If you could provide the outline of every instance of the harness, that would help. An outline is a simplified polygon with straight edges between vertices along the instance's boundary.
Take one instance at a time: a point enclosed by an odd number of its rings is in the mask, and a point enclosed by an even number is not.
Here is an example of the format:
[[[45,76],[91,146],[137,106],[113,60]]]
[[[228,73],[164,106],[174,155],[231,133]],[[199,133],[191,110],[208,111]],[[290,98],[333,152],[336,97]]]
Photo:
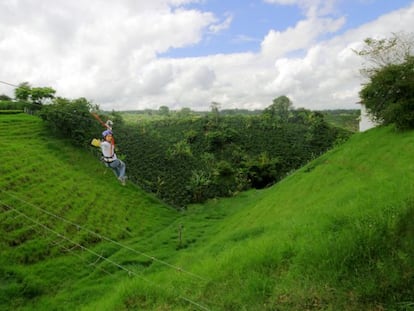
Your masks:
[[[109,163],[111,163],[116,160],[114,159],[113,158],[115,154],[114,151],[115,145],[113,139],[110,144],[110,152],[111,156],[105,156],[102,151],[102,158],[104,162]]]

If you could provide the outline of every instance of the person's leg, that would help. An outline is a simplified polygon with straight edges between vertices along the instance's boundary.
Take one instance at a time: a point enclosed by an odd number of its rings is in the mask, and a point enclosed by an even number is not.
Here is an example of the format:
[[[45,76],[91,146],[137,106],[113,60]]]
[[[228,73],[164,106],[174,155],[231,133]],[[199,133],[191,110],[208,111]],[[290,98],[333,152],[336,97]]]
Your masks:
[[[126,166],[125,163],[118,159],[117,159],[111,163],[111,168],[114,170],[115,174],[120,181],[124,184],[125,184],[126,175],[125,177]]]
[[[111,169],[112,172],[114,173],[117,178],[118,178],[118,174],[116,169],[117,168],[113,167],[113,163],[110,163],[109,162],[105,163],[106,166]]]
[[[120,160],[119,161],[120,163],[118,167],[119,171],[117,172],[119,173],[118,178],[122,178],[124,181],[126,177],[125,173],[126,171],[126,166],[124,162]]]
[[[109,166],[112,170],[117,178],[119,178],[120,177],[119,170],[120,161],[117,159],[113,161],[114,162],[109,163]]]

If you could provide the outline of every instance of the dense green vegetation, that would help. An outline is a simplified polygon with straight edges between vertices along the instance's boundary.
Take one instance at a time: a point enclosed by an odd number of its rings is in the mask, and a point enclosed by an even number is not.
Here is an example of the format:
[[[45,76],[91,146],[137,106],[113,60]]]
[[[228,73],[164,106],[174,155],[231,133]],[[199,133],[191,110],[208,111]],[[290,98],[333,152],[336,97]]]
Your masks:
[[[365,46],[360,50],[355,52],[367,60],[367,64],[361,69],[361,73],[368,78],[368,82],[364,85],[359,94],[361,99],[361,103],[365,106],[368,113],[375,122],[386,125],[394,124],[399,130],[414,129],[414,33],[400,32],[402,33],[394,33],[388,38],[384,38],[378,39],[368,38],[364,40]]]
[[[222,115],[212,113],[202,117],[170,117],[155,121],[115,128],[119,149],[128,164],[128,174],[132,180],[148,191],[155,193],[164,200],[178,207],[185,206],[190,203],[201,202],[209,198],[229,196],[251,188],[262,188],[272,185],[311,159],[323,153],[337,142],[345,140],[349,136],[349,132],[332,127],[326,122],[321,114],[302,109],[296,110],[291,109],[284,121],[264,113],[258,116],[242,115]]]
[[[206,117],[212,112],[204,111],[193,111],[188,108],[184,108],[175,112],[170,110],[167,115],[163,114],[160,110],[149,110],[151,109],[132,111],[121,111],[120,114],[125,123],[132,124],[143,124],[155,121],[156,119],[158,121],[173,117],[179,118],[188,117]],[[360,108],[355,109],[344,109],[328,110],[316,111],[322,114],[326,121],[332,126],[342,128],[351,132],[356,132],[358,131],[360,112]],[[222,116],[258,116],[263,114],[263,110],[228,109],[223,109],[218,112]]]
[[[375,120],[384,124],[394,124],[399,129],[407,129],[414,128],[414,56],[410,56],[401,64],[391,64],[382,68],[373,74],[370,83],[364,86],[360,93],[362,99],[362,103],[366,106],[368,111],[372,114]]]
[[[335,144],[343,141],[350,135],[351,131],[344,129],[357,120],[354,114],[334,111],[324,113],[295,108],[287,96],[279,96],[263,112],[233,111],[219,112],[218,103],[212,103],[212,111],[208,113],[195,113],[187,109],[172,113],[167,106],[162,106],[157,113],[150,112],[151,117],[140,123],[125,122],[120,113],[113,112],[109,115],[101,116],[105,120],[111,118],[115,123],[115,136],[117,143],[117,153],[127,164],[128,175],[131,180],[147,191],[154,193],[163,200],[179,208],[211,198],[230,196],[251,188],[265,188],[277,182],[297,168],[326,151]],[[84,98],[72,100],[58,97],[54,98],[54,91],[49,88],[33,88],[25,82],[15,89],[16,98],[14,102],[9,98],[5,98],[4,107],[15,108],[23,103],[38,110],[37,114],[46,121],[51,131],[60,137],[69,139],[74,145],[90,148],[89,143],[93,137],[99,137],[103,127],[91,116],[91,111],[97,111],[98,107],[91,104]],[[329,123],[324,119],[324,115],[334,116]],[[53,101],[45,106],[40,104],[49,99]],[[340,128],[331,124],[339,123]],[[15,107],[8,104],[15,103]]]
[[[53,138],[46,130],[42,121],[33,116],[19,115],[0,115],[0,154],[2,161],[0,168],[0,244],[0,308],[6,310],[350,310],[411,310],[414,305],[414,231],[411,225],[414,220],[414,165],[412,159],[414,152],[414,131],[396,132],[393,127],[384,127],[353,135],[350,140],[312,161],[275,185],[263,190],[251,190],[230,198],[210,201],[202,205],[190,205],[186,211],[179,212],[164,205],[132,184],[122,187],[90,152],[72,147],[70,143]]]
[[[165,111],[160,112],[167,117],[138,124],[125,124],[120,114],[113,113],[115,137],[117,144],[117,154],[126,161],[128,178],[147,191],[154,193],[163,200],[180,208],[192,203],[202,202],[209,198],[231,196],[238,192],[253,188],[262,188],[270,186],[304,164],[332,147],[335,143],[342,142],[350,135],[349,131],[331,126],[324,119],[323,114],[303,109],[294,109],[289,99],[285,96],[281,96],[260,115],[221,115],[217,108],[204,116],[186,116],[168,117]],[[102,130],[90,113],[93,108],[85,99],[69,100],[58,98],[52,104],[43,106],[39,114],[54,133],[69,139],[76,145],[87,146],[93,137],[99,137]]]
[[[1,100],[0,98],[0,110],[3,114],[10,113],[12,113],[9,111],[15,111],[13,112],[21,111],[19,112],[24,111],[24,109],[32,105],[27,105],[29,104],[21,102],[17,102],[10,100]]]
[[[83,98],[72,100],[61,98],[57,98],[52,105],[44,105],[38,114],[41,118],[47,122],[50,131],[57,136],[70,140],[73,145],[86,147],[95,133],[100,132],[102,129],[101,125],[91,116],[90,112],[94,108],[87,100]]]

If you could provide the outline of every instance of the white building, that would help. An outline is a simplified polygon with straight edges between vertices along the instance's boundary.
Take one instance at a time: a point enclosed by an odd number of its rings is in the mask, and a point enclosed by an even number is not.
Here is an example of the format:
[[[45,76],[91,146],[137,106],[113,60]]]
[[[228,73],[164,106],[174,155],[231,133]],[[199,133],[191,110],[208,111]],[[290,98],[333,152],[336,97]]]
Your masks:
[[[362,132],[363,132],[374,127],[378,125],[377,123],[371,120],[368,114],[364,105],[362,103],[361,106],[361,111],[359,123],[359,131]]]

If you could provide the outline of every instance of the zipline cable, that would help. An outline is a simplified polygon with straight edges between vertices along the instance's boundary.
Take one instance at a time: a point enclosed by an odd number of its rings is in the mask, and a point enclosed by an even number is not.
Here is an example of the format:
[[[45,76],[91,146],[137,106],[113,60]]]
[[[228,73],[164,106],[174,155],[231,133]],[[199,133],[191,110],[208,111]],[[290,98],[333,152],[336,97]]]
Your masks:
[[[14,87],[18,87],[19,86],[8,82],[2,81],[0,81],[0,83]]]
[[[153,286],[161,288],[159,285],[151,281],[139,274],[134,271],[129,269],[106,257],[101,255],[94,251],[76,242],[54,230],[50,228],[44,224],[34,219],[17,209],[5,203],[0,200],[0,204],[4,206],[20,215],[37,225],[61,238],[78,247],[86,251],[99,258],[101,258],[105,261],[111,264],[128,273],[128,275],[133,275],[139,278]],[[181,295],[178,295],[179,298],[189,303],[194,305],[203,310],[209,311],[210,309],[198,303],[193,300],[188,298]]]
[[[94,235],[94,236],[128,250],[142,256],[173,269],[186,274],[203,281],[209,281],[205,278],[185,270],[180,267],[175,266],[155,257],[142,252],[125,245],[110,238],[102,235],[71,221],[64,218],[35,205],[20,198],[10,193],[0,189],[0,193],[1,192],[5,193],[11,197],[25,204],[33,207],[41,211],[46,214],[75,227],[79,230],[81,229],[90,234]]]

